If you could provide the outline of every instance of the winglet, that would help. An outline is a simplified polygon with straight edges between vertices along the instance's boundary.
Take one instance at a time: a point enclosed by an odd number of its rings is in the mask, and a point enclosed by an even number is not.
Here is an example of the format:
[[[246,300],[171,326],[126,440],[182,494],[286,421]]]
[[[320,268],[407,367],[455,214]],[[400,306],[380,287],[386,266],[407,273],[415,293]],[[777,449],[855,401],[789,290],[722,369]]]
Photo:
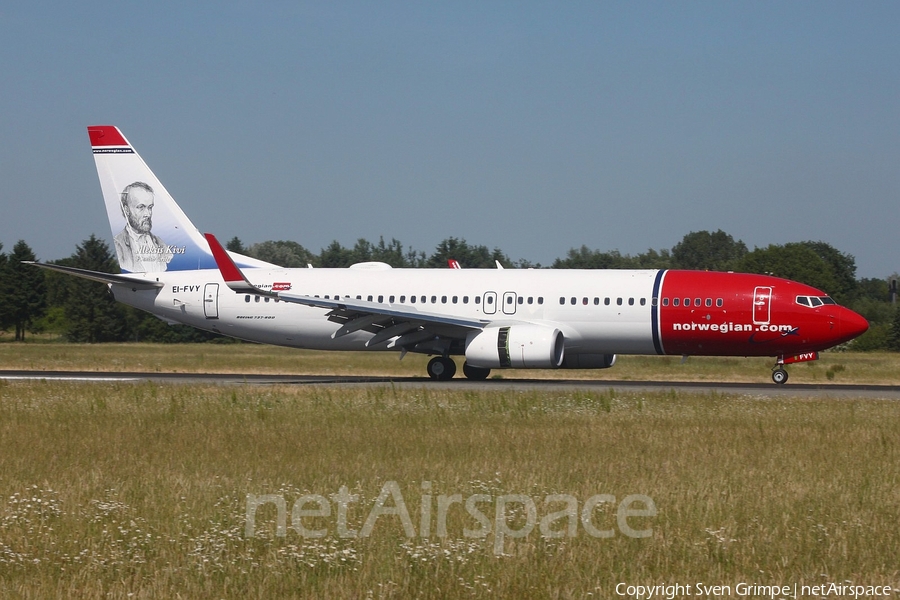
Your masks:
[[[267,296],[277,296],[277,294],[259,289],[250,283],[214,235],[210,233],[205,233],[204,236],[208,243],[218,268],[227,286],[236,292],[243,293],[250,293]]]
[[[459,262],[455,259],[450,258],[452,259],[448,259],[448,267],[451,269],[461,269]]]

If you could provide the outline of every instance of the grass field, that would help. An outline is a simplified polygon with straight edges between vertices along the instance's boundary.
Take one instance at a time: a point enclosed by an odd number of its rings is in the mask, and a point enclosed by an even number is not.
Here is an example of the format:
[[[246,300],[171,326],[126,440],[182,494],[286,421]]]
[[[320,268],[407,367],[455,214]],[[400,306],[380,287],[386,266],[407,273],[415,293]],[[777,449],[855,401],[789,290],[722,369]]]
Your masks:
[[[319,352],[250,344],[105,344],[85,345],[58,343],[0,343],[0,369],[28,369],[82,371],[201,372],[336,375],[368,375],[406,377],[425,377],[426,355],[407,355],[401,362],[395,352]],[[680,357],[638,356],[619,356],[615,367],[603,370],[495,370],[492,376],[506,378],[552,378],[569,379],[764,382],[769,381],[774,358],[691,357],[684,361]],[[818,361],[787,366],[791,383],[855,383],[900,385],[900,353],[825,352]],[[457,358],[458,367],[462,367],[462,359]]]
[[[388,384],[368,387],[226,386],[0,381],[0,598],[274,598],[617,597],[616,585],[729,584],[735,597],[738,583],[799,586],[839,583],[900,586],[900,406],[889,400],[779,399],[717,394],[542,391],[399,389]],[[0,344],[1,369],[247,372],[423,376],[425,358],[378,354],[321,354],[245,344],[192,346]],[[608,371],[538,372],[538,376],[768,381],[769,360],[624,357]],[[895,383],[898,361],[892,354],[834,353],[813,364],[791,366],[791,381]],[[502,372],[503,377],[536,375],[532,372]]]
[[[895,402],[874,400],[760,399],[747,396],[554,392],[398,390],[389,386],[342,388],[0,382],[0,598],[169,598],[616,597],[616,585],[674,583],[799,585],[837,582],[900,587],[900,413]],[[628,517],[625,527],[650,533],[648,538],[629,537],[616,516],[617,507],[633,493],[652,499],[656,515]],[[302,536],[294,526],[293,509],[301,495],[321,495],[332,511],[326,516],[297,516],[297,526],[326,532],[324,537]],[[337,495],[342,487],[359,498],[347,506],[346,527],[361,532],[373,506],[384,506],[368,536],[340,537]],[[247,535],[248,495],[284,499],[287,529],[279,535],[275,503],[258,507],[253,534]],[[472,500],[491,528],[484,538],[470,535],[486,528],[460,502],[444,508],[446,527],[439,528],[439,496]],[[586,502],[600,494],[612,495],[589,513],[590,533],[580,517]],[[502,501],[507,535],[498,545],[497,510]],[[573,498],[576,517],[568,519],[569,502],[546,502],[551,493]],[[412,532],[406,532],[397,508],[397,494],[410,515]],[[536,515],[529,521],[525,497],[534,500]],[[383,490],[394,491],[386,501],[376,502]]]

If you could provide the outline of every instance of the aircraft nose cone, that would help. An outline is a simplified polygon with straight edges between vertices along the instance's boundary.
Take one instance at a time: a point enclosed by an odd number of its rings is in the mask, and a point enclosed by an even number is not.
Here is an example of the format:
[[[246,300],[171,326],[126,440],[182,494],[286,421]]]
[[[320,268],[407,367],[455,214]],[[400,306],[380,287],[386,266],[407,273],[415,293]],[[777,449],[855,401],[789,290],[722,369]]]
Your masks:
[[[849,309],[845,309],[841,317],[841,330],[842,338],[847,341],[855,338],[861,335],[867,331],[869,327],[869,323],[864,317]]]

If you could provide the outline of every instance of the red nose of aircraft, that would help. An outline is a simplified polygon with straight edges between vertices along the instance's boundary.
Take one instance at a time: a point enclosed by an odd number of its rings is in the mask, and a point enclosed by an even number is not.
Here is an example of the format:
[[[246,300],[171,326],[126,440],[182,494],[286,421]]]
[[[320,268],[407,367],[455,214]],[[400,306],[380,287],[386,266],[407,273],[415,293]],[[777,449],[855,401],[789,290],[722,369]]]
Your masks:
[[[868,321],[863,317],[857,313],[847,308],[843,308],[839,322],[839,330],[840,338],[837,343],[842,343],[853,339],[861,335],[867,331],[869,327]]]

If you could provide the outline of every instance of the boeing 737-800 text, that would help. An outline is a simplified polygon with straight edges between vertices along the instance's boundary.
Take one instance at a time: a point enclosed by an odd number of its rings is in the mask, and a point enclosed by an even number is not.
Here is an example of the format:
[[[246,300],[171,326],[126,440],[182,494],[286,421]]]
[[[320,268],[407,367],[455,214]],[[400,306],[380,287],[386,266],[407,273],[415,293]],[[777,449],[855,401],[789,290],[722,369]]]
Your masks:
[[[108,274],[53,265],[39,265],[108,284],[116,299],[166,320],[254,342],[324,350],[384,350],[434,355],[426,368],[433,379],[449,379],[457,372],[453,356],[463,356],[466,377],[484,380],[493,368],[595,369],[612,367],[617,354],[737,356],[773,356],[773,381],[784,384],[788,376],[782,365],[816,359],[820,351],[855,338],[869,328],[865,318],[835,303],[826,293],[804,284],[767,275],[675,270],[398,269],[382,263],[363,263],[340,269],[288,269],[224,250],[214,236],[201,234],[115,126],[88,127],[121,274]]]

